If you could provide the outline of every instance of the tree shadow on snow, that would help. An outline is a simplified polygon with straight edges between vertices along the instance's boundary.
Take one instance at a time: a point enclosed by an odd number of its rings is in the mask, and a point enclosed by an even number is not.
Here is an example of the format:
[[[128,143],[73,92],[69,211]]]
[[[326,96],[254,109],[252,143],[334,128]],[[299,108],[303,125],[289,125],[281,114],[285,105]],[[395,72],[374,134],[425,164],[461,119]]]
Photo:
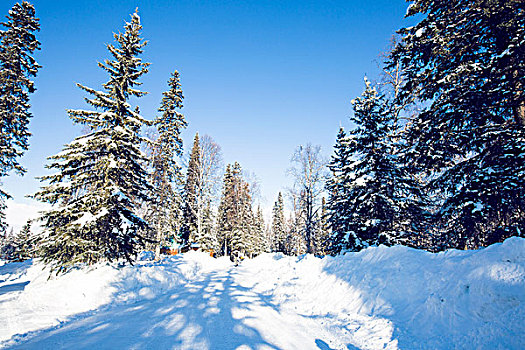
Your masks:
[[[269,301],[236,283],[234,279],[235,271],[231,270],[206,273],[204,280],[192,282],[169,291],[150,300],[143,300],[130,304],[107,306],[97,310],[78,315],[72,320],[60,326],[15,336],[10,340],[15,342],[13,349],[188,349],[254,349],[262,347],[266,349],[278,349],[275,345],[268,343],[261,335],[258,330],[245,324],[247,317],[243,316],[255,302],[267,306],[272,306]]]
[[[12,280],[17,279],[21,277],[27,273],[27,271],[32,264],[32,259],[21,262],[10,262],[0,266],[0,283],[7,282],[8,280]]]
[[[321,350],[335,350],[331,348],[330,347],[327,343],[320,339],[316,339],[315,342],[316,346]]]
[[[23,291],[26,285],[29,284],[29,281],[25,281],[25,282],[14,283],[6,285],[0,286],[0,295],[16,291]]]

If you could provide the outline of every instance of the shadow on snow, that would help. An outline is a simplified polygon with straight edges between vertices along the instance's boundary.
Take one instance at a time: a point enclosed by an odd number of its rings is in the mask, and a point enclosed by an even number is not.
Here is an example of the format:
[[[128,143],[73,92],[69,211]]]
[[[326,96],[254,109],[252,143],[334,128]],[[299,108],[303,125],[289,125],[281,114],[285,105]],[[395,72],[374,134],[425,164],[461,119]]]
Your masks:
[[[242,346],[247,349],[254,348],[278,349],[275,345],[268,343],[255,328],[247,326],[244,321],[249,318],[240,316],[254,304],[275,307],[261,296],[237,284],[234,279],[235,271],[230,270],[206,273],[205,278],[199,281],[192,282],[149,300],[143,300],[130,304],[107,306],[97,310],[78,315],[73,319],[56,327],[14,336],[11,340],[17,343],[10,348],[37,349],[90,349],[95,348],[134,349],[235,349]]]

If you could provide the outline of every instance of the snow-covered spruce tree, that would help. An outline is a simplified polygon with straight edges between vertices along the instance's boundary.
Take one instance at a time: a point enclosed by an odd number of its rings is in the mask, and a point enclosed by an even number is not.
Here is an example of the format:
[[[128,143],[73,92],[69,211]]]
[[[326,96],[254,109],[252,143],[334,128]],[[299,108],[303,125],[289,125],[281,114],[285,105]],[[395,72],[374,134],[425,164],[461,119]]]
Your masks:
[[[233,200],[234,176],[231,165],[227,164],[223,181],[223,186],[221,200],[218,208],[217,221],[217,234],[220,250],[219,255],[227,256],[231,253],[230,243],[234,225],[234,220],[235,216]]]
[[[35,256],[35,252],[37,245],[37,238],[31,231],[31,222],[29,219],[22,228],[19,233],[13,236],[11,242],[11,250],[10,254],[6,258],[7,260],[16,261],[24,261],[32,258]]]
[[[39,20],[35,16],[35,10],[33,5],[24,1],[13,6],[6,17],[7,21],[0,24],[4,29],[0,30],[0,179],[8,174],[11,170],[15,170],[22,175],[25,171],[19,163],[19,159],[29,147],[28,139],[30,135],[28,128],[29,121],[32,116],[30,110],[29,95],[35,91],[34,82],[30,79],[36,76],[40,67],[32,56],[35,51],[40,49],[40,44],[33,33],[40,30]],[[6,228],[5,219],[5,200],[10,196],[0,189],[0,232],[5,232]]]
[[[273,237],[272,250],[274,252],[285,252],[286,230],[284,212],[284,206],[283,197],[281,192],[279,192],[277,200],[274,204],[272,211],[272,239]]]
[[[219,250],[216,231],[214,221],[215,223],[214,215],[211,203],[211,200],[208,200],[206,205],[203,211],[202,230],[202,234],[199,243],[202,250],[207,251],[213,250],[214,252]]]
[[[269,245],[266,238],[265,229],[265,224],[262,210],[259,204],[255,218],[253,233],[254,239],[255,245],[254,243],[255,249],[255,256],[265,252],[269,252]]]
[[[216,237],[204,237],[212,231],[208,230],[205,233],[204,226],[206,221],[211,222],[214,220],[209,215],[213,215],[212,207],[214,203],[218,202],[223,165],[221,149],[219,145],[208,135],[200,136],[196,134],[196,139],[190,155],[190,160],[187,173],[187,180],[184,191],[185,193],[184,209],[183,232],[184,239],[193,243],[198,243],[205,249],[204,241],[214,241]],[[210,204],[210,210],[206,211],[206,205]]]
[[[116,46],[108,43],[107,47],[113,58],[98,65],[109,74],[109,81],[103,85],[104,90],[100,91],[77,84],[82,89],[94,97],[85,99],[96,110],[67,110],[72,121],[90,126],[91,133],[76,138],[57,155],[50,157],[52,161],[48,168],[57,170],[55,174],[44,176],[40,180],[50,182],[33,196],[42,201],[51,203],[54,207],[43,214],[43,238],[40,251],[43,260],[59,273],[65,271],[75,263],[91,264],[103,260],[114,260],[125,257],[131,263],[137,249],[143,242],[143,237],[138,233],[147,229],[149,224],[138,215],[139,203],[149,201],[147,193],[152,190],[146,169],[147,159],[139,149],[143,140],[139,134],[140,129],[147,121],[127,102],[130,97],[138,98],[146,94],[134,87],[141,84],[137,81],[147,70],[148,63],[143,63],[139,57],[146,43],[140,36],[141,25],[139,16],[136,11],[125,25],[125,32],[114,34]]]
[[[339,199],[333,202],[337,208],[339,205],[344,212],[342,217],[334,217],[334,224],[333,229],[340,238],[336,238],[336,245],[343,238],[342,246],[350,250],[358,250],[368,246],[383,244],[389,245],[399,243],[402,239],[402,232],[397,232],[396,223],[401,215],[402,196],[405,184],[405,178],[401,167],[397,162],[394,145],[391,138],[393,129],[394,114],[390,103],[372,87],[369,81],[365,79],[366,88],[361,96],[352,101],[355,115],[350,119],[357,125],[355,129],[351,131],[349,136],[345,141],[344,134],[340,136],[340,144],[347,148],[351,161],[348,165],[339,170],[340,185],[332,185],[332,195]],[[337,190],[342,192],[336,196],[333,192]],[[338,158],[348,158],[342,153]],[[344,193],[348,196],[345,204]]]
[[[12,226],[9,232],[0,233],[0,239],[1,237],[0,246],[0,259],[9,260],[13,260],[16,255],[15,254],[15,238],[16,238],[13,227],[12,229]]]
[[[407,139],[413,151],[411,162],[427,173],[432,180],[430,188],[443,194],[444,200],[439,203],[434,226],[442,227],[450,241],[445,246],[461,248],[474,248],[488,245],[514,235],[523,236],[525,231],[525,96],[523,92],[525,79],[525,2],[518,0],[461,0],[449,1],[415,0],[408,9],[407,16],[422,16],[418,25],[400,30],[401,40],[391,54],[390,67],[400,63],[404,68],[404,83],[401,87],[398,104],[402,104],[405,99],[415,97],[426,106],[412,122]]]
[[[301,209],[294,209],[286,221],[286,227],[284,245],[284,253],[288,255],[294,256],[298,256],[306,253],[306,241],[303,230],[305,222],[304,213]]]
[[[156,232],[156,258],[160,258],[160,246],[170,233],[178,231],[181,214],[182,197],[179,190],[183,181],[181,167],[176,160],[182,156],[183,150],[183,142],[180,135],[182,130],[188,125],[183,115],[179,111],[183,106],[183,97],[178,71],[174,71],[168,82],[169,90],[164,92],[159,112],[163,113],[156,118],[154,123],[158,132],[158,138],[152,142],[152,183],[154,188],[152,204],[149,210],[150,224]]]
[[[256,249],[256,243],[254,239],[254,217],[251,202],[252,199],[250,194],[249,185],[240,175],[238,178],[238,187],[240,191],[237,198],[239,211],[237,220],[238,225],[232,236],[232,257],[240,256],[253,257]],[[240,166],[239,167],[239,174],[242,174]],[[234,168],[239,165],[238,164],[234,164]]]
[[[236,161],[233,165],[228,165],[225,172],[223,190],[221,201],[218,214],[218,237],[222,255],[226,255],[232,258],[240,255],[245,256],[251,252],[252,247],[253,217],[253,213],[251,205],[251,197],[248,183],[242,178],[242,169]]]
[[[195,136],[187,171],[187,177],[184,189],[183,218],[182,234],[181,237],[184,242],[194,243],[201,238],[202,222],[202,212],[203,206],[201,193],[202,191],[202,181],[201,151],[199,143],[199,136],[197,132]]]
[[[350,230],[349,226],[351,217],[349,195],[354,179],[349,167],[352,163],[352,154],[350,153],[348,145],[349,139],[343,127],[341,127],[337,136],[334,148],[334,153],[328,166],[331,172],[331,175],[327,182],[326,186],[329,197],[327,203],[327,221],[331,231],[328,246],[328,251],[332,254],[337,254],[343,250],[353,249],[356,245],[357,240],[356,233]]]
[[[35,257],[35,254],[37,246],[38,237],[31,232],[31,220],[28,220],[19,232],[15,234],[12,227],[10,233],[0,236],[0,259],[4,259],[8,261],[24,261]]]

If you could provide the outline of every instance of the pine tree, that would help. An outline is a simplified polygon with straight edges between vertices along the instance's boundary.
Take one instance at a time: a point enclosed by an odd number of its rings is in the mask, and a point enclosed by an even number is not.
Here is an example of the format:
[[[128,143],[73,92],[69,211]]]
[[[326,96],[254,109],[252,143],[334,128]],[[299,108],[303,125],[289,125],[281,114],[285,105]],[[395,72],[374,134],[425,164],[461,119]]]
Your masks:
[[[297,208],[291,213],[285,224],[285,235],[283,243],[283,253],[287,255],[294,256],[298,256],[307,253],[307,244],[306,239],[304,233],[305,221],[304,212],[301,208]]]
[[[201,239],[196,243],[199,243],[202,250],[205,251],[218,251],[218,245],[217,236],[214,223],[214,215],[211,204],[211,200],[208,200],[203,212],[202,231]]]
[[[146,121],[138,112],[138,108],[132,109],[128,101],[131,97],[138,98],[146,94],[134,87],[141,84],[137,81],[147,71],[148,63],[143,63],[139,57],[146,43],[140,36],[140,17],[136,11],[131,17],[131,21],[125,24],[125,32],[113,34],[118,46],[106,45],[113,58],[98,65],[110,75],[109,81],[103,85],[104,91],[99,91],[77,84],[83,90],[94,97],[85,100],[96,110],[68,110],[69,118],[78,123],[88,125],[91,130],[89,134],[78,137],[68,144],[61,153],[50,158],[53,162],[47,167],[58,171],[54,174],[42,177],[42,181],[50,181],[34,196],[39,200],[53,204],[53,208],[43,214],[44,236],[41,249],[43,260],[59,273],[76,263],[93,263],[103,260],[111,261],[124,257],[131,263],[138,246],[143,244],[143,237],[138,233],[147,230],[149,225],[139,216],[139,203],[149,201],[148,194],[152,189],[146,169],[147,159],[140,149],[142,141],[139,132]]]
[[[255,255],[259,255],[265,252],[269,252],[269,247],[268,243],[266,239],[264,218],[260,204],[257,209],[257,213],[255,219],[253,235],[254,233],[255,250]]]
[[[30,110],[29,95],[35,91],[34,82],[30,79],[36,76],[40,67],[32,56],[35,51],[40,49],[40,44],[33,33],[40,30],[39,20],[35,16],[35,10],[33,5],[24,1],[13,6],[6,17],[8,21],[0,24],[5,29],[0,31],[0,179],[8,174],[13,169],[22,175],[25,171],[18,160],[29,147],[28,139],[30,135],[28,128],[29,121],[32,116]],[[0,232],[5,232],[7,227],[5,223],[5,200],[10,196],[0,189]]]
[[[1,239],[0,246],[0,258],[6,260],[11,261],[16,259],[16,242],[15,244],[16,237],[14,233],[14,229],[12,227],[9,232],[5,232],[0,236],[2,240]]]
[[[185,186],[184,215],[183,237],[191,242],[200,242],[204,239],[204,223],[207,219],[205,212],[207,203],[213,204],[217,202],[219,193],[223,167],[221,148],[209,135],[200,136],[196,134],[196,139],[190,157],[187,175],[187,181]]]
[[[254,232],[254,217],[251,202],[251,197],[249,189],[249,184],[245,182],[241,175],[241,169],[237,162],[234,165],[234,173],[238,173],[239,175],[236,180],[237,188],[239,191],[236,197],[236,205],[238,209],[237,217],[235,218],[236,226],[233,232],[231,245],[232,247],[232,258],[239,257],[252,257],[255,251]]]
[[[400,200],[405,178],[396,159],[395,148],[392,139],[394,124],[394,114],[388,101],[371,86],[370,82],[365,79],[366,88],[362,96],[353,100],[354,116],[351,120],[357,125],[347,140],[341,139],[340,143],[352,157],[351,163],[339,170],[343,174],[339,174],[343,193],[347,191],[348,199],[344,204],[344,199],[338,203],[345,209],[341,222],[336,224],[333,228],[340,240],[341,235],[345,235],[346,239],[344,243],[349,250],[358,250],[371,245],[385,244],[389,245],[398,243],[400,239],[399,234],[396,229],[397,218],[401,215]],[[339,155],[340,160],[348,156]],[[339,190],[336,184],[333,190]],[[342,198],[340,193],[338,198]]]
[[[351,249],[356,246],[357,238],[355,232],[351,231],[349,226],[351,216],[349,196],[353,180],[353,175],[348,168],[352,162],[352,155],[349,151],[348,143],[349,139],[343,127],[341,127],[337,136],[336,143],[334,147],[334,154],[328,166],[332,174],[327,182],[326,186],[329,196],[327,204],[327,221],[331,231],[328,245],[328,249],[331,254],[336,254],[344,250]]]
[[[251,197],[248,183],[243,179],[241,166],[236,162],[232,165],[227,165],[223,185],[223,191],[218,216],[218,238],[221,249],[221,254],[229,256],[233,260],[238,257],[248,255],[252,253],[253,245],[253,235],[252,237],[254,219],[253,212],[251,205]]]
[[[218,211],[217,231],[220,250],[220,255],[228,256],[231,252],[230,243],[234,225],[234,220],[235,216],[233,199],[234,177],[232,173],[232,168],[230,164],[227,164],[223,181],[223,187],[221,199]]]
[[[199,136],[197,132],[194,139],[194,142],[187,171],[187,178],[184,190],[183,228],[182,236],[182,240],[187,243],[193,243],[201,239],[202,229],[202,194],[202,180],[201,151],[199,143]]]
[[[158,131],[158,139],[153,142],[152,149],[152,183],[154,187],[154,198],[150,211],[151,223],[155,230],[157,243],[156,256],[158,260],[160,253],[160,246],[171,232],[176,232],[179,225],[182,201],[179,191],[175,190],[182,184],[181,166],[177,162],[177,158],[182,156],[183,150],[183,142],[180,135],[182,130],[187,124],[183,114],[177,111],[183,107],[182,102],[184,98],[179,79],[179,74],[176,70],[168,80],[169,90],[163,93],[162,103],[158,111],[163,114],[154,121]]]
[[[440,193],[443,200],[437,203],[434,226],[442,228],[448,241],[443,246],[462,248],[474,248],[500,241],[512,235],[524,235],[525,229],[525,97],[522,90],[525,85],[525,53],[523,49],[525,33],[525,4],[518,0],[459,0],[444,2],[428,0],[415,0],[406,15],[422,17],[418,25],[400,30],[401,40],[391,54],[390,67],[400,63],[405,68],[404,83],[401,87],[398,104],[402,104],[406,99],[416,97],[425,107],[411,123],[407,135],[408,143],[412,150],[411,163],[431,178],[429,190]]]
[[[31,231],[31,220],[28,220],[19,232],[15,234],[13,230],[1,238],[0,243],[0,258],[10,261],[21,262],[33,258],[35,255],[35,250],[37,243],[37,238]]]
[[[35,251],[37,240],[33,233],[31,231],[31,227],[32,223],[29,219],[16,236],[14,240],[14,248],[15,258],[12,260],[19,261],[24,261],[33,258],[35,255]]]
[[[277,200],[274,205],[272,212],[272,217],[273,249],[272,251],[277,252],[285,252],[286,250],[285,246],[286,238],[285,220],[284,213],[284,206],[283,197],[281,192],[279,192]]]

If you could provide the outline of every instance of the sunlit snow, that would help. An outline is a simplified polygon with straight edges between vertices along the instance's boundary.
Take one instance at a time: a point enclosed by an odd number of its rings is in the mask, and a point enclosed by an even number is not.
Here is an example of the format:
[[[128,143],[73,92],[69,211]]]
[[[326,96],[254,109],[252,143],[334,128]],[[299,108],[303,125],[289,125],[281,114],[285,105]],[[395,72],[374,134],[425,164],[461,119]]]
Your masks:
[[[288,257],[281,254],[265,254],[236,267],[226,258],[214,259],[203,253],[193,252],[164,259],[160,262],[151,261],[152,254],[146,254],[135,266],[99,265],[87,270],[77,269],[65,275],[48,279],[49,273],[38,263],[10,263],[0,266],[0,343],[6,347],[29,349],[364,349],[447,349],[455,348],[518,349],[525,343],[525,292],[525,239],[513,238],[478,251],[449,251],[435,254],[403,247],[376,247],[342,256],[319,258],[312,256]]]

